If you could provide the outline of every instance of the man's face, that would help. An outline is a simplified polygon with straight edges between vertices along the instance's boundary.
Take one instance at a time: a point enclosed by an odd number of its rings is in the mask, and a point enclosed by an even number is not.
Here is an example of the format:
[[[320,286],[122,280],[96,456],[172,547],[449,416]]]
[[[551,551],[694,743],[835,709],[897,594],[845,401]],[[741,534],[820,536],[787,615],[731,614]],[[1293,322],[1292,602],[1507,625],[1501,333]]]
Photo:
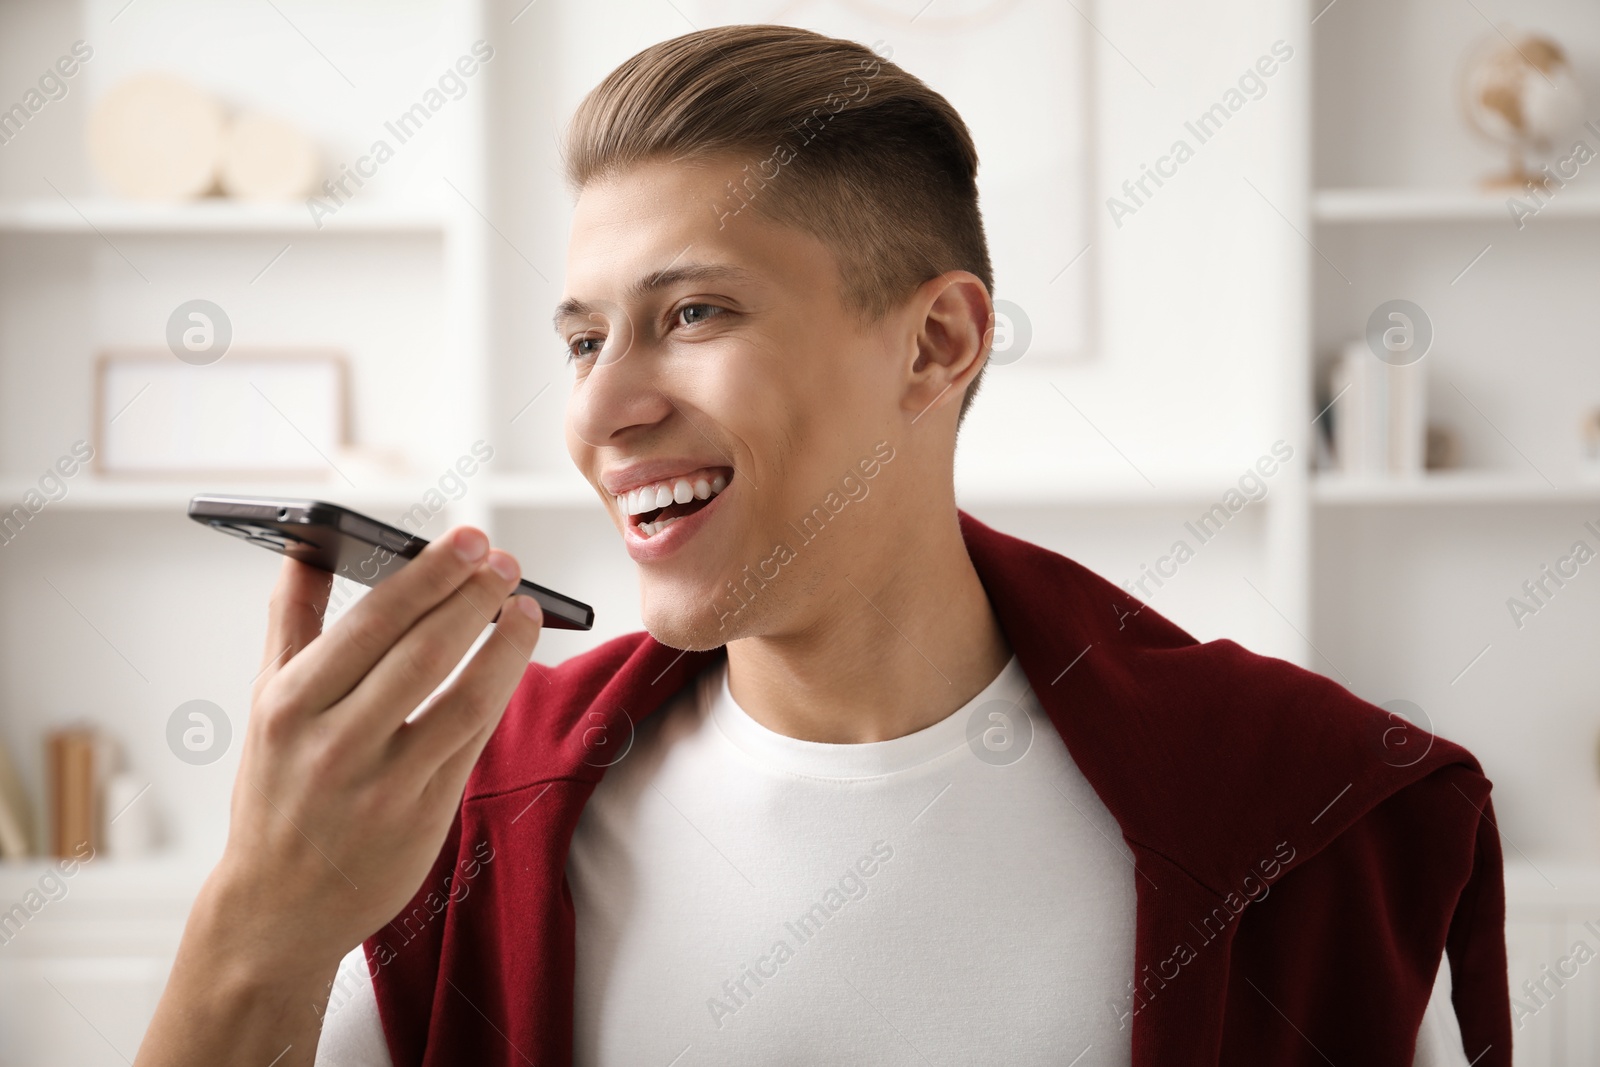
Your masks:
[[[866,498],[893,480],[873,448],[899,425],[904,369],[914,357],[914,341],[894,314],[867,326],[843,305],[837,259],[821,240],[766,219],[726,193],[745,160],[688,163],[651,162],[585,188],[576,206],[566,270],[566,296],[555,325],[576,369],[565,425],[569,452],[577,466],[600,491],[641,575],[643,621],[656,638],[676,647],[709,649],[741,637],[799,629],[867,532],[883,501]],[[852,501],[837,514],[824,510],[825,523],[802,524],[830,495]]]

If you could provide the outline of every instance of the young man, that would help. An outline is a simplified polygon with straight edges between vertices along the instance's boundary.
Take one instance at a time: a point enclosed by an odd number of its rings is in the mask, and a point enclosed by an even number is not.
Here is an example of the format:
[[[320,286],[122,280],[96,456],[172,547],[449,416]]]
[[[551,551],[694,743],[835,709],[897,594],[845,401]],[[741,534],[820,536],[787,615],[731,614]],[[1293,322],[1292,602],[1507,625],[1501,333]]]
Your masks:
[[[576,370],[568,412],[569,452],[609,507],[639,571],[646,628],[555,668],[525,667],[539,624],[505,603],[517,566],[473,530],[455,530],[320,634],[328,580],[287,561],[269,613],[268,667],[257,687],[225,856],[201,895],[140,1063],[313,1063],[344,1064],[928,1063],[1510,1065],[1500,854],[1484,776],[1468,752],[1389,717],[1323,678],[1221,641],[1203,645],[1073,562],[992,531],[957,511],[951,484],[957,427],[983,369],[993,315],[971,137],[946,100],[862,46],[776,26],[699,31],[642,51],[589,94],[569,131],[568,171],[579,194],[557,327]],[[500,604],[495,632],[437,701],[407,722]]]

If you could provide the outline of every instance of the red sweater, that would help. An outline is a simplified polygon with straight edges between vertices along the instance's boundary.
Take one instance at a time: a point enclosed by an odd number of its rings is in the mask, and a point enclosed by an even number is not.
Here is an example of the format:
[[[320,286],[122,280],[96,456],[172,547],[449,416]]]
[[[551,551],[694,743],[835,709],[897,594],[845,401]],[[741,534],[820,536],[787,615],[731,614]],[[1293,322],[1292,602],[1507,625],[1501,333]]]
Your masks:
[[[1121,827],[1138,872],[1135,963],[1126,1005],[1135,1066],[1343,1064],[1408,1067],[1441,952],[1447,949],[1465,1052],[1476,1067],[1511,1067],[1511,1042],[1501,853],[1485,776],[1467,750],[1408,726],[1319,675],[1222,641],[1201,644],[1120,589],[1065,558],[990,529],[962,514],[965,542],[1006,638],[1072,757]],[[680,652],[634,633],[553,668],[530,666],[474,772],[438,862],[406,910],[364,944],[387,1042],[395,1064],[554,1065],[572,1061],[575,914],[564,871],[574,827],[610,756],[628,742],[633,724],[653,713],[722,652]]]

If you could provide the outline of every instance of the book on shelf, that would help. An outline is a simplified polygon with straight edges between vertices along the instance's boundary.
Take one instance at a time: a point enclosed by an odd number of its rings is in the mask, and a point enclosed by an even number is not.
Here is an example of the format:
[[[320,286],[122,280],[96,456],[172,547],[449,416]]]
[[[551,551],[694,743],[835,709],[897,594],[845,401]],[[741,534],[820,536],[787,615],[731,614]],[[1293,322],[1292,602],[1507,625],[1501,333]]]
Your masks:
[[[1394,366],[1377,359],[1362,339],[1349,343],[1332,366],[1329,385],[1332,452],[1336,471],[1348,477],[1378,478],[1419,476],[1424,472],[1426,453],[1426,373],[1423,361]]]
[[[46,740],[50,820],[50,854],[64,859],[76,856],[80,845],[87,842],[91,849],[100,849],[97,776],[103,757],[99,736],[92,727],[74,726],[51,731]]]
[[[33,854],[32,811],[26,792],[4,745],[0,743],[0,859],[19,859]]]

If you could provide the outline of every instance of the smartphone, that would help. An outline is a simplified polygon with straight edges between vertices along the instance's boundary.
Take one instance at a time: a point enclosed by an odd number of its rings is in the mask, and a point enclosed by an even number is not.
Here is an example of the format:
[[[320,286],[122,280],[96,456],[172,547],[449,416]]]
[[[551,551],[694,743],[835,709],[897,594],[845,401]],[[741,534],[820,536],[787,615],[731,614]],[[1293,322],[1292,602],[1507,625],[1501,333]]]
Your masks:
[[[375,586],[401,568],[430,542],[337,504],[314,500],[210,495],[197,495],[189,501],[188,516],[197,522],[370,587]],[[561,629],[591,630],[594,616],[591,606],[523,579],[515,592],[532,597],[542,607],[544,626]]]

